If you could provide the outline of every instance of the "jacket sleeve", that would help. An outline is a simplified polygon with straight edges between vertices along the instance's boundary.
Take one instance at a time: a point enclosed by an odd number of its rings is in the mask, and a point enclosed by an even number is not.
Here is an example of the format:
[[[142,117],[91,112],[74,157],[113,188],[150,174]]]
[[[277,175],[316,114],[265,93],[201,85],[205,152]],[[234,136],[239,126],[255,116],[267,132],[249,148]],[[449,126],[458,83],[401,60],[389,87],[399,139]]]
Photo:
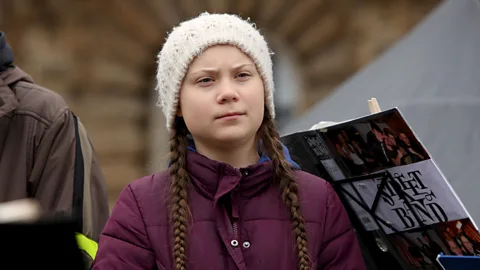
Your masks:
[[[122,191],[113,209],[110,217],[100,238],[98,253],[93,266],[92,270],[108,270],[112,269],[123,270],[150,270],[157,269],[155,256],[151,248],[143,220],[135,197],[129,184]]]
[[[29,195],[39,201],[43,209],[48,213],[73,215],[77,225],[77,242],[86,260],[87,266],[91,265],[96,253],[98,240],[109,214],[107,190],[105,180],[98,163],[92,146],[82,124],[70,110],[65,109],[50,126],[40,134],[37,133],[34,154],[33,167],[29,177]]]
[[[356,235],[353,230],[347,213],[332,186],[328,183],[326,183],[327,187],[327,206],[323,236],[323,243],[318,260],[318,269],[327,270],[364,270],[365,268],[361,252]]]

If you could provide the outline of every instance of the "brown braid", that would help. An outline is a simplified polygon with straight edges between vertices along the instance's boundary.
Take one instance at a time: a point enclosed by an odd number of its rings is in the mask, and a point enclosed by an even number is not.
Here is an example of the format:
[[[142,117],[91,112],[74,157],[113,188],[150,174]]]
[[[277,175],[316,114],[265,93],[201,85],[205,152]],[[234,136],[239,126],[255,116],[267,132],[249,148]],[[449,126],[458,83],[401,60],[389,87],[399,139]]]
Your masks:
[[[189,176],[186,168],[187,162],[187,152],[188,148],[187,133],[187,129],[183,120],[177,119],[172,130],[170,137],[170,167],[171,183],[170,187],[171,205],[171,217],[173,225],[174,244],[173,251],[175,266],[176,270],[187,270],[187,261],[186,252],[187,246],[188,224],[190,213],[188,203],[188,198],[187,189],[189,182]]]
[[[294,235],[296,240],[299,263],[299,270],[308,270],[310,265],[310,258],[308,252],[307,237],[305,227],[305,222],[300,210],[300,205],[298,197],[298,185],[293,176],[293,173],[289,163],[286,159],[280,139],[280,136],[270,115],[266,111],[263,122],[263,149],[269,157],[271,157],[274,170],[274,179],[275,183],[280,189],[282,193],[282,198],[288,209],[289,209],[292,221]]]

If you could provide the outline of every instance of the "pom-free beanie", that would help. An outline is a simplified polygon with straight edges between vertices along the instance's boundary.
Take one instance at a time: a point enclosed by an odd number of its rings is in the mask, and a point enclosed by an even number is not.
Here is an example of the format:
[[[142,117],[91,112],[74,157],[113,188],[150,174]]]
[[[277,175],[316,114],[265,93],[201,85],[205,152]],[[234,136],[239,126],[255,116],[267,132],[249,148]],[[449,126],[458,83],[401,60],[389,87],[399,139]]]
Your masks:
[[[263,80],[266,98],[265,103],[269,113],[274,120],[275,114],[273,96],[274,88],[271,52],[265,39],[256,28],[254,24],[235,15],[227,14],[216,14],[202,13],[198,17],[182,22],[172,30],[158,55],[157,64],[157,80],[158,104],[162,109],[165,116],[168,132],[172,129],[176,116],[181,85],[190,64],[194,58],[198,56],[205,50],[212,46],[219,45],[231,45],[238,48],[252,59]]]

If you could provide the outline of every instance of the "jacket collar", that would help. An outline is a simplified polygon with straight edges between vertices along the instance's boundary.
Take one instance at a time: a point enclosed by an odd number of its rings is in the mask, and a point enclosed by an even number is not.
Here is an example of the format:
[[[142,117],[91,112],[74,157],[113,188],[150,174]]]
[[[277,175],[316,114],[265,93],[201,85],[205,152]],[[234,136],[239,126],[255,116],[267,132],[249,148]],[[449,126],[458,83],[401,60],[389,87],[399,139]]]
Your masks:
[[[0,117],[4,116],[17,108],[19,104],[19,102],[14,92],[9,86],[19,81],[24,81],[34,83],[31,77],[17,67],[14,66],[14,57],[13,52],[11,48],[6,41],[6,35],[2,32],[0,32]]]
[[[273,174],[273,167],[270,158],[265,155],[261,155],[261,157],[257,163],[244,168],[234,168],[228,164],[212,160],[196,152],[193,143],[189,148],[187,159],[187,169],[191,179],[191,184],[205,197],[215,200],[235,189],[243,196],[251,197],[265,189],[271,182]],[[294,169],[299,169],[299,166],[291,159],[287,148],[283,146],[286,158]]]
[[[14,110],[19,106],[19,101],[15,93],[10,86],[11,85],[21,81],[33,83],[32,78],[18,67],[12,67],[4,71],[0,72],[0,117],[2,117]]]

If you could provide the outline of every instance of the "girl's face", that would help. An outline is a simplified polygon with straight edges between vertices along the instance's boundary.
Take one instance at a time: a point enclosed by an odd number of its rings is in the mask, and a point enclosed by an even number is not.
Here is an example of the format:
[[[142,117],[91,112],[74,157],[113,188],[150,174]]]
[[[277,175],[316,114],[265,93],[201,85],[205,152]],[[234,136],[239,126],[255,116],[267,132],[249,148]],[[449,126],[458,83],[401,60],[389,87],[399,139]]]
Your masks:
[[[254,141],[256,134],[263,120],[264,112],[264,90],[263,81],[252,60],[240,50],[232,46],[222,45],[210,47],[206,50],[191,63],[184,79],[180,92],[180,99],[178,115],[183,117],[187,127],[197,143],[227,145],[233,147]]]

